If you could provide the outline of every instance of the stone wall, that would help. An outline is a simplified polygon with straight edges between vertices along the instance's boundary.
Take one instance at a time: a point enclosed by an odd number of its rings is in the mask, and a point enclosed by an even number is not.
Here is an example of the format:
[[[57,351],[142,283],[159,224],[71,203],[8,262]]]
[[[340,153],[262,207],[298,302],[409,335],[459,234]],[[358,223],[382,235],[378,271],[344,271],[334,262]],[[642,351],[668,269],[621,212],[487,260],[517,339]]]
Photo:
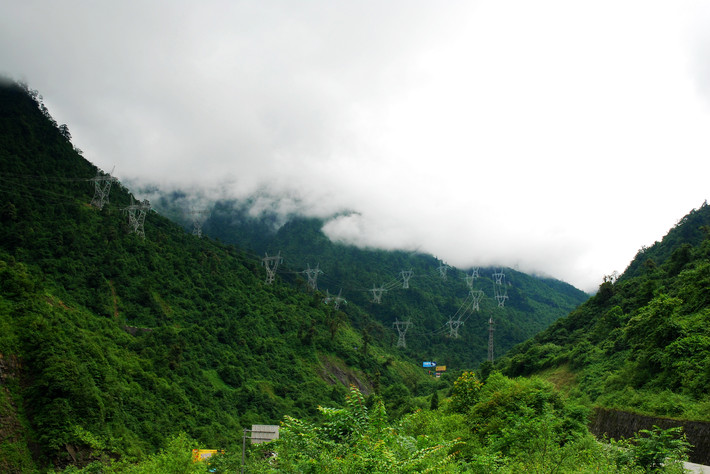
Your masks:
[[[704,422],[684,421],[646,416],[622,411],[600,408],[596,408],[589,429],[598,437],[606,436],[613,439],[632,438],[637,431],[645,429],[650,430],[655,425],[662,429],[667,429],[673,427],[682,426],[689,442],[693,447],[690,453],[690,460],[695,463],[710,465],[710,423]]]

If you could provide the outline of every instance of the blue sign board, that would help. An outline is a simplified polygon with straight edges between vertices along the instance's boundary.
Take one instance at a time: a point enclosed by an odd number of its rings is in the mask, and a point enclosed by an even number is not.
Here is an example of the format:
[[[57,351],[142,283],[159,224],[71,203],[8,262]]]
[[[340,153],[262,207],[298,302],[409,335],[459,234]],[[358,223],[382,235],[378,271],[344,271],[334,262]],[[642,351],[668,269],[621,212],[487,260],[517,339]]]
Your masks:
[[[422,363],[424,368],[436,367],[436,362],[432,362],[426,361]]]

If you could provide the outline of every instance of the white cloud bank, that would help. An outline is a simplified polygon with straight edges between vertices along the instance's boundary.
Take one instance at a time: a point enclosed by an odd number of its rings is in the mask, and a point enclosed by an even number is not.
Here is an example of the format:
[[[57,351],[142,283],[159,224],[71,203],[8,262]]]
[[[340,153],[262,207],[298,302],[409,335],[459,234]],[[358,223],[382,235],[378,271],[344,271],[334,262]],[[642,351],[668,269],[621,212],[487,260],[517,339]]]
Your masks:
[[[329,2],[323,1],[89,2],[7,1],[0,19],[0,70],[39,89],[57,121],[68,124],[75,141],[88,159],[122,179],[198,190],[218,196],[244,197],[259,191],[288,198],[282,206],[321,216],[344,210],[355,211],[330,222],[325,228],[331,237],[358,244],[395,248],[419,248],[458,266],[507,265],[560,278],[588,291],[594,290],[605,274],[623,270],[639,248],[661,238],[676,221],[707,198],[710,142],[710,8],[700,1],[455,1]]]

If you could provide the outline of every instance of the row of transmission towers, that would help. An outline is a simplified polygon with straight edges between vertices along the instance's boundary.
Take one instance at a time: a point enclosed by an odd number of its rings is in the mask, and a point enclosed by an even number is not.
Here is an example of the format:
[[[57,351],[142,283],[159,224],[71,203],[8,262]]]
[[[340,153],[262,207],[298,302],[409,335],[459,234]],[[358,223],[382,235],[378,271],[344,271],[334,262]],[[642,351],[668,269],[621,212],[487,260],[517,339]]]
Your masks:
[[[135,233],[144,239],[145,237],[144,226],[146,214],[151,208],[149,201],[146,200],[136,203],[131,195],[131,204],[121,210],[127,213],[129,227],[131,232]],[[105,175],[98,171],[96,177],[89,179],[94,183],[95,191],[90,205],[102,211],[105,205],[109,203],[109,195],[113,182],[118,181],[112,175],[115,169],[115,166],[110,173]]]
[[[475,267],[464,277],[469,290],[469,294],[466,300],[467,304],[455,315],[449,318],[446,324],[449,330],[449,337],[458,339],[458,330],[466,321],[462,319],[468,310],[472,313],[480,311],[480,302],[485,294],[482,290],[474,288],[476,280],[480,278],[479,267]],[[492,274],[494,282],[494,295],[499,307],[504,307],[508,298],[504,272],[500,269]],[[262,263],[266,270],[267,275],[265,284],[273,284],[279,264],[283,262],[283,258],[279,252],[276,256],[269,256],[267,252],[262,259]],[[397,347],[406,347],[406,333],[413,324],[411,320],[403,321],[396,319],[393,325],[398,335]],[[314,291],[318,290],[317,281],[318,276],[323,273],[318,264],[312,269],[308,263],[306,270],[299,272],[306,275],[308,286]],[[494,321],[492,315],[489,319],[488,340],[488,361],[494,362]],[[378,287],[373,285],[372,289],[366,290],[371,294],[373,303],[380,304],[384,293],[389,289],[383,285]],[[339,309],[340,305],[347,302],[342,296],[342,288],[336,297],[327,292],[324,301],[327,304],[333,303],[335,310]],[[409,289],[409,281],[413,275],[413,270],[402,270],[400,273],[402,288]],[[439,276],[446,281],[449,266],[441,262],[438,268]]]
[[[494,280],[494,294],[499,307],[503,308],[508,297],[507,293],[507,289],[505,285],[505,275],[501,268],[501,270],[493,274]],[[492,363],[494,362],[494,322],[492,316],[489,319],[488,349],[487,360]]]

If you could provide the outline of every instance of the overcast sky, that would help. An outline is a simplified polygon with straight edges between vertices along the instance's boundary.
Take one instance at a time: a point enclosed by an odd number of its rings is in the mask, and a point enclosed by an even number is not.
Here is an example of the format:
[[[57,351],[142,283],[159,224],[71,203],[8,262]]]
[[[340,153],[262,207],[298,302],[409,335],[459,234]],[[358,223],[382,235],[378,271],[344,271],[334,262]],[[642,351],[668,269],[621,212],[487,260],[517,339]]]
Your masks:
[[[240,197],[261,193],[261,205],[324,217],[343,210],[352,211],[326,224],[330,237],[359,245],[424,250],[458,267],[503,265],[562,279],[586,291],[594,291],[606,273],[624,270],[639,249],[660,239],[683,216],[710,196],[710,1],[597,0],[367,1],[75,1],[0,0],[0,72],[39,90],[56,121],[68,124],[74,143],[90,161],[127,183],[155,183],[166,189],[181,187],[197,195]]]

